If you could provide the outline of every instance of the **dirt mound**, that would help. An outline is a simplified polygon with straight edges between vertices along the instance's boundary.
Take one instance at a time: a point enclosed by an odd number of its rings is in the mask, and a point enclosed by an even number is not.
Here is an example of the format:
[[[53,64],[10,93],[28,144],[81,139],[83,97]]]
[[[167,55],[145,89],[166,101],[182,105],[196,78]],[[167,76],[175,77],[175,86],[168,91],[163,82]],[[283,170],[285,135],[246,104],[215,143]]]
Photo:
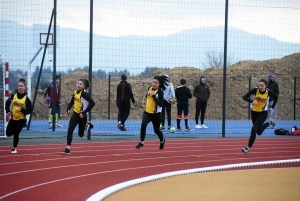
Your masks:
[[[296,53],[279,59],[274,59],[262,61],[241,61],[227,68],[226,89],[226,119],[248,119],[248,103],[242,100],[242,96],[249,90],[249,83],[251,88],[255,87],[259,79],[263,78],[267,79],[268,74],[274,73],[280,89],[277,118],[280,119],[293,119],[294,83],[294,77],[300,78],[300,53]],[[207,77],[207,83],[210,88],[211,93],[211,97],[208,103],[207,114],[207,119],[222,119],[223,91],[223,68],[209,68],[203,71],[194,67],[183,66],[177,67],[170,70],[158,70],[146,77],[138,76],[128,76],[128,82],[132,85],[134,96],[138,105],[132,108],[129,119],[140,119],[144,109],[142,101],[147,89],[151,85],[152,79],[155,75],[168,74],[175,88],[179,85],[179,80],[184,77],[187,81],[187,86],[193,91],[194,86],[199,83],[199,78],[203,75]],[[92,96],[96,103],[92,113],[92,119],[117,119],[116,94],[116,88],[120,80],[120,77],[114,77],[101,79],[93,75],[92,80]],[[73,72],[63,77],[61,86],[63,106],[62,107],[62,112],[66,111],[67,104],[70,99],[73,92],[76,88],[76,83],[79,78],[84,78],[88,79],[88,74],[84,72]],[[43,98],[44,91],[40,91],[37,98],[34,113],[34,118],[43,119],[47,119],[48,110],[45,102]],[[195,109],[195,98],[190,99],[190,119],[194,119]],[[297,110],[296,113],[300,114],[300,106],[299,83],[296,89],[298,93],[296,105]],[[176,117],[176,106],[172,107],[172,117]]]

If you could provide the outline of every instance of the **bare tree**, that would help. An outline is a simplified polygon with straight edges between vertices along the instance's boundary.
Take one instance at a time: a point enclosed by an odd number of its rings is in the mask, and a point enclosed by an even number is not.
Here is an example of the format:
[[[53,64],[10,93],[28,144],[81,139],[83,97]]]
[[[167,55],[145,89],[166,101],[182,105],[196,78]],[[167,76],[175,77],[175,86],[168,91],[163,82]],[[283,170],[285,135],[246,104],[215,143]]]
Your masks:
[[[211,67],[219,68],[223,68],[224,62],[224,53],[222,52],[218,52],[212,51],[214,52],[207,52],[205,53],[206,57],[206,63],[202,62],[204,69]],[[229,56],[227,56],[227,60],[226,65],[229,66],[233,64],[233,57]]]

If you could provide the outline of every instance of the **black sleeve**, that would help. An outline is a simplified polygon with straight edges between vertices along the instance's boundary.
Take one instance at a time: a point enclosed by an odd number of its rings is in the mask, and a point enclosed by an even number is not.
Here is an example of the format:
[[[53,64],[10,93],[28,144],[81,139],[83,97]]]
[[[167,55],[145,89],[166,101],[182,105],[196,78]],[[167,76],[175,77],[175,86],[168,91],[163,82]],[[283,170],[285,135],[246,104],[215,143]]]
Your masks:
[[[67,111],[71,109],[74,104],[74,94],[73,94],[71,99],[68,105],[67,110]]]
[[[274,99],[273,103],[271,107],[272,108],[274,109],[276,105],[278,98],[278,97],[273,91],[269,90],[268,92],[269,96],[274,98]]]
[[[81,97],[88,101],[89,103],[88,107],[83,111],[81,113],[84,115],[86,115],[87,111],[88,112],[94,107],[95,103],[94,101],[87,92],[83,91],[82,92]]]
[[[154,95],[152,96],[154,100],[158,106],[162,107],[163,101],[163,92],[160,88],[157,93],[158,94],[158,98],[157,99],[156,95]]]
[[[131,100],[134,105],[135,101],[133,94],[131,85],[129,83],[129,95]]]
[[[21,108],[21,112],[26,115],[31,113],[32,111],[32,106],[31,101],[27,96],[26,98],[26,108]]]
[[[193,93],[193,94],[197,99],[201,99],[200,98],[198,94],[198,86],[197,84],[194,88]]]
[[[50,96],[50,93],[51,85],[48,85],[48,86],[45,92],[44,97],[45,98],[48,96]]]
[[[277,82],[275,88],[274,92],[278,97],[279,94],[279,87]]]
[[[207,87],[208,100],[210,97],[210,90],[208,86]]]
[[[10,107],[12,100],[11,98],[8,98],[5,103],[5,107],[6,113],[7,113],[11,112]]]
[[[254,101],[251,99],[250,98],[251,95],[255,95],[257,90],[257,88],[254,88],[252,89],[247,93],[243,96],[243,100],[247,101],[247,102],[251,103]]]
[[[186,87],[188,95],[187,93],[187,95],[190,100],[192,98],[192,94],[189,88],[187,87]]]

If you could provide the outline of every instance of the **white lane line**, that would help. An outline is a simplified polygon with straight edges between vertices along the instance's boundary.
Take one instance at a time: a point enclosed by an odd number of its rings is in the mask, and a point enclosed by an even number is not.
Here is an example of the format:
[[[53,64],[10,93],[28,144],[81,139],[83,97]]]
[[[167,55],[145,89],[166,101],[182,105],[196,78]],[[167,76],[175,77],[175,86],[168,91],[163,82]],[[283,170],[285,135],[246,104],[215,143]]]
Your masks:
[[[133,186],[157,180],[159,179],[172,177],[182,175],[200,173],[216,171],[221,171],[230,169],[241,168],[259,166],[273,165],[278,164],[299,163],[300,159],[293,159],[289,160],[269,161],[260,162],[244,163],[236,164],[224,165],[216,166],[201,168],[191,169],[164,173],[150,176],[136,179],[121,183],[112,186],[104,189],[96,193],[87,199],[86,201],[100,201],[112,194],[123,189]]]

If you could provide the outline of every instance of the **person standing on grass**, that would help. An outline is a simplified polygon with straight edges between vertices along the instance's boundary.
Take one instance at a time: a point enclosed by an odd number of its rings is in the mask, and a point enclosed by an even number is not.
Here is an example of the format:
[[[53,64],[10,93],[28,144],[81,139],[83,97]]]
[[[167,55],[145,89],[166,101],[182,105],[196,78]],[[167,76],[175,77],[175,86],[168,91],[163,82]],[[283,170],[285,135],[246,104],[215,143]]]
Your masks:
[[[180,131],[181,129],[180,124],[182,116],[182,112],[184,113],[185,129],[187,131],[191,131],[191,130],[188,125],[189,113],[189,99],[193,98],[192,97],[192,94],[190,90],[190,89],[185,86],[186,82],[186,80],[185,79],[181,79],[180,82],[181,85],[176,88],[175,91],[175,95],[177,102],[177,129],[175,130]]]
[[[167,112],[168,127],[168,131],[171,127],[171,107],[175,100],[175,93],[173,85],[170,81],[169,83],[169,76],[165,74],[164,76],[168,79],[169,84],[163,92],[164,92],[164,100],[161,115],[162,113],[161,125],[160,129],[163,131],[165,129],[164,124],[165,126],[165,115]]]
[[[134,105],[135,103],[135,101],[133,96],[131,84],[126,81],[127,80],[127,76],[124,74],[121,75],[121,80],[122,80],[117,87],[117,93],[116,102],[118,109],[119,114],[118,115],[118,121],[119,119],[118,128],[122,131],[126,131],[125,123],[130,113],[131,106],[130,103],[130,99]]]
[[[137,150],[144,146],[144,141],[146,134],[146,128],[148,124],[148,123],[152,122],[153,127],[154,131],[157,135],[159,137],[160,143],[159,149],[161,150],[164,148],[165,142],[162,131],[160,129],[161,118],[161,114],[163,102],[163,90],[165,90],[165,87],[169,84],[168,80],[166,76],[155,76],[152,81],[152,86],[148,88],[148,91],[146,97],[146,104],[144,113],[143,113],[141,126],[140,133],[140,142],[136,146]]]
[[[68,106],[65,116],[70,113],[70,110],[74,104],[74,106],[73,113],[70,119],[67,134],[67,145],[65,149],[62,153],[65,154],[70,154],[70,150],[73,137],[73,132],[77,125],[78,123],[78,135],[82,138],[89,128],[93,128],[92,124],[89,120],[89,113],[93,107],[94,107],[95,103],[94,101],[86,91],[89,87],[90,85],[88,80],[86,79],[79,79],[77,83],[77,90],[74,91],[72,98]]]
[[[268,83],[267,88],[272,91],[278,96],[279,94],[279,88],[278,84],[275,80],[275,77],[273,73],[268,75]],[[272,97],[269,98],[268,111],[268,118],[271,118],[270,113],[270,107],[273,103],[274,102],[274,98]],[[276,120],[277,106],[275,106],[274,108],[273,115],[273,119],[275,123]],[[276,127],[275,128],[275,124],[276,123],[272,124],[272,128],[275,129]]]
[[[55,79],[56,79],[56,100],[54,100],[54,84],[52,83],[48,85],[47,90],[46,89],[44,96],[46,102],[47,100],[49,111],[49,119],[48,123],[49,125],[49,129],[52,129],[52,122],[55,121],[55,125],[57,127],[62,127],[62,125],[58,123],[59,118],[61,101],[60,99],[61,95],[60,84],[61,79],[60,75],[56,75]],[[52,110],[54,110],[54,113],[55,117],[54,117],[52,113]],[[55,118],[55,120],[53,119]]]
[[[210,97],[210,91],[208,85],[206,84],[206,80],[207,80],[205,76],[201,76],[200,79],[200,83],[194,87],[193,95],[197,98],[196,102],[196,106],[195,121],[196,125],[195,128],[208,128],[204,123],[205,116],[208,100]],[[201,125],[198,124],[199,118],[199,114],[200,116]],[[200,114],[201,112],[201,116]]]
[[[17,86],[18,91],[14,94],[12,94],[10,98],[6,100],[5,107],[6,113],[10,118],[6,130],[6,135],[9,137],[13,135],[14,135],[13,143],[13,147],[11,151],[12,155],[17,153],[17,148],[19,141],[19,135],[22,130],[24,125],[26,122],[26,115],[30,114],[32,110],[32,107],[31,102],[27,95],[26,90],[26,84],[25,79],[21,79],[18,83],[18,88]]]
[[[254,143],[256,138],[256,134],[261,135],[268,126],[274,124],[274,121],[271,117],[265,124],[264,122],[266,121],[268,114],[268,110],[267,112],[269,102],[269,98],[272,97],[274,100],[272,106],[271,104],[270,113],[272,117],[272,115],[277,102],[278,96],[273,92],[266,88],[267,84],[267,82],[265,79],[261,79],[258,83],[258,87],[254,88],[247,93],[243,96],[243,99],[248,102],[251,103],[251,117],[253,126],[252,126],[251,130],[251,134],[248,142],[248,146],[245,148],[241,148],[242,152],[248,155],[248,154]],[[253,99],[249,98],[254,95]]]

